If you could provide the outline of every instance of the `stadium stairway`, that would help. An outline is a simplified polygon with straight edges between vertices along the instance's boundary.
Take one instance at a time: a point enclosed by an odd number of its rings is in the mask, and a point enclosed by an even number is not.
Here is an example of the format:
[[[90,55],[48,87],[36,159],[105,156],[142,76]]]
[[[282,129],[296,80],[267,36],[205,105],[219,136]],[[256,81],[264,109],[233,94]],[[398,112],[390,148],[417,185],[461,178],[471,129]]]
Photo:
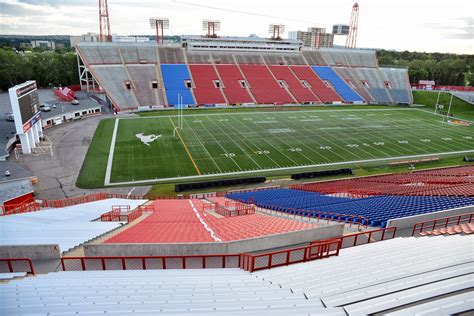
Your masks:
[[[426,238],[397,238],[386,241],[341,250],[339,256],[300,264],[260,271],[253,273],[257,277],[297,293],[303,294],[310,300],[321,299],[327,307],[343,307],[349,315],[388,314],[408,315],[409,311],[422,311],[429,315],[453,314],[472,310],[473,305],[472,286],[474,269],[472,253],[473,235],[464,236],[455,235]]]
[[[338,94],[343,98],[345,102],[357,103],[366,102],[362,98],[349,87],[335,72],[331,67],[312,66],[312,68],[317,74],[321,79],[329,81],[332,85]]]

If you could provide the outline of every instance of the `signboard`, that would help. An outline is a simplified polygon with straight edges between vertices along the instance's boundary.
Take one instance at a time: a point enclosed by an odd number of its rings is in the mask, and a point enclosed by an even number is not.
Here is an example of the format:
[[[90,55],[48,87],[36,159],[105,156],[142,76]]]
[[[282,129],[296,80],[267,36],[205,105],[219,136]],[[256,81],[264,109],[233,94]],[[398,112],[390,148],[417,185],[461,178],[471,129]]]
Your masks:
[[[9,89],[10,99],[12,107],[12,111],[15,119],[15,124],[18,134],[26,134],[33,125],[40,121],[40,107],[36,82],[34,81],[29,81]]]

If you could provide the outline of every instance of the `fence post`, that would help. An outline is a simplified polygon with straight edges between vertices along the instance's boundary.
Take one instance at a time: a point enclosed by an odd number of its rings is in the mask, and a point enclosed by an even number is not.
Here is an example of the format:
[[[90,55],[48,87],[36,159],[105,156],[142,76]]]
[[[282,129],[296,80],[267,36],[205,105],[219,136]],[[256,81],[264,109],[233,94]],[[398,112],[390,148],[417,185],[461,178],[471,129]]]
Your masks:
[[[63,271],[66,271],[65,267],[64,258],[59,259],[61,260],[61,266]]]
[[[28,259],[29,266],[32,274],[34,275],[36,274],[35,271],[33,264],[31,259]]]

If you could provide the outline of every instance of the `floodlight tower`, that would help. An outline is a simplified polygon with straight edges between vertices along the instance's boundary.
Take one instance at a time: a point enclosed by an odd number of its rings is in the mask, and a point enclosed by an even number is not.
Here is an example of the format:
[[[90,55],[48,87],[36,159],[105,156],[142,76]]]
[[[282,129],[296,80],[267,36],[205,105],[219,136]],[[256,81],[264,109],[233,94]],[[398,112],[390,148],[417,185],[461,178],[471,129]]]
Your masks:
[[[285,26],[282,24],[270,24],[269,27],[269,33],[273,35],[272,36],[271,38],[275,40],[277,39],[281,39],[280,34],[283,34],[285,30]]]
[[[161,44],[164,45],[164,29],[169,29],[169,19],[167,18],[151,18],[149,19],[150,23],[150,26],[152,29],[156,29],[156,42],[159,43],[161,37]]]
[[[110,23],[108,9],[108,1],[106,0],[99,0],[99,21],[100,33],[99,31],[100,36],[99,38],[101,42],[110,42],[112,41],[112,37],[110,29]]]
[[[352,49],[356,48],[357,36],[358,28],[359,10],[359,6],[356,2],[353,6],[350,21],[350,27],[348,36],[346,40],[346,48],[350,48]]]
[[[217,36],[215,32],[220,30],[220,21],[216,20],[204,20],[202,24],[202,26],[203,30],[207,32],[206,35],[207,37],[216,38]]]

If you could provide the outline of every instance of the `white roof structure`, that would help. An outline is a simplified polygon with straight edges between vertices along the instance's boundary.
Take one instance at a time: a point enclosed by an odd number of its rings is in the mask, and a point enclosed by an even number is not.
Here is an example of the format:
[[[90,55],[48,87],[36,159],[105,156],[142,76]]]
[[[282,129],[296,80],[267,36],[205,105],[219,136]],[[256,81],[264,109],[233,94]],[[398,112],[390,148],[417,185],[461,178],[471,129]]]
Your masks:
[[[145,200],[107,199],[68,207],[47,209],[35,212],[4,216],[0,216],[0,245],[28,245],[59,244],[61,251],[65,251],[71,248],[117,227],[121,224],[117,222],[108,222],[92,221],[98,218],[102,214],[111,210],[112,205],[129,205],[133,209],[147,201]]]

